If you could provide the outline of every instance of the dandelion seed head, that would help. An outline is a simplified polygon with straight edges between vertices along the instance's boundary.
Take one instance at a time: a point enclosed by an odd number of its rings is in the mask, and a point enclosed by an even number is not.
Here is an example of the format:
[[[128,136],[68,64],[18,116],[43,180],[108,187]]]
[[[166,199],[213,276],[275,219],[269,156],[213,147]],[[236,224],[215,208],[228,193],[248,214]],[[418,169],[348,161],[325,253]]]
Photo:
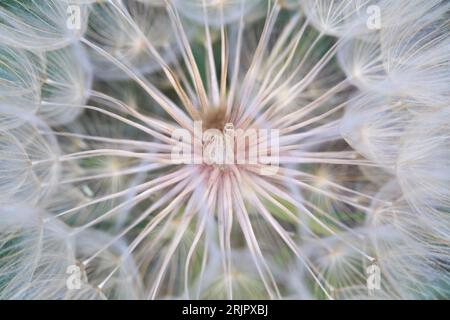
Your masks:
[[[0,251],[0,298],[96,299],[276,299],[289,298],[350,299],[448,298],[448,290],[439,279],[447,280],[449,228],[448,219],[449,189],[448,31],[445,27],[448,5],[441,1],[304,1],[179,0],[71,1],[80,11],[81,25],[76,31],[67,28],[67,1],[49,1],[41,7],[34,2],[0,4]],[[79,290],[70,290],[66,284],[68,267],[79,268]],[[367,269],[381,271],[381,285],[372,292],[367,286]],[[380,28],[368,28],[372,5],[381,10]]]

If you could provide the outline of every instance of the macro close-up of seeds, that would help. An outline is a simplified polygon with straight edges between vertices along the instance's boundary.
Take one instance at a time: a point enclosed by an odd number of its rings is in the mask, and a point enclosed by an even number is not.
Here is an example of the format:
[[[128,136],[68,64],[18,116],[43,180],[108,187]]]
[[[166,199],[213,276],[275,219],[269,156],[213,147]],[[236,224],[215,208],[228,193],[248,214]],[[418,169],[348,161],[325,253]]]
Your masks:
[[[0,300],[348,300],[429,300],[450,298],[450,1],[443,0],[8,0],[0,0]]]

